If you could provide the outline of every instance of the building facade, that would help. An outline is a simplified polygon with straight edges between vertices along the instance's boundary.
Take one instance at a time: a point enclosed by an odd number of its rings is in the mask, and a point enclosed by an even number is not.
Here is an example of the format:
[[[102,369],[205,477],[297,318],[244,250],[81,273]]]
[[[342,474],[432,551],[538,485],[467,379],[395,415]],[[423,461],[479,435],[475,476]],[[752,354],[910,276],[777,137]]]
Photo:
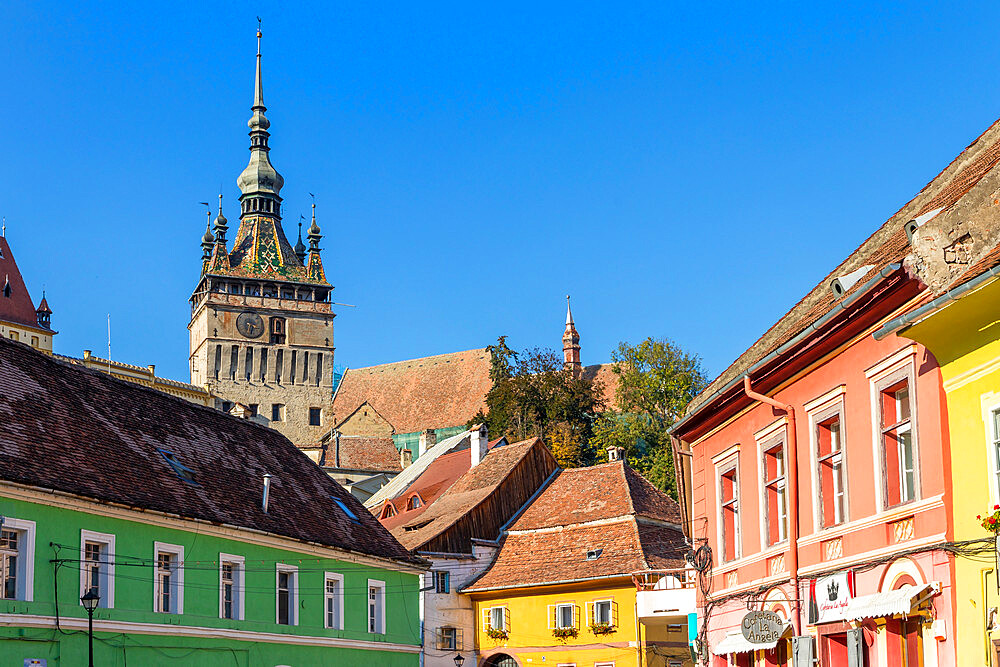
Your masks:
[[[461,590],[472,599],[476,623],[477,666],[492,667],[539,664],[611,667],[678,667],[692,664],[688,641],[688,619],[695,609],[695,594],[684,558],[687,548],[679,526],[680,514],[677,504],[618,459],[595,467],[562,470],[505,530],[496,556],[485,572]]]
[[[300,223],[298,243],[292,247],[282,227],[282,177],[269,162],[269,121],[264,115],[259,32],[254,101],[250,122],[250,162],[236,181],[240,189],[240,223],[230,250],[227,239],[228,222],[222,211],[222,195],[214,229],[207,229],[202,240],[203,255],[200,279],[191,299],[190,344],[191,385],[208,386],[220,408],[227,412],[233,403],[240,402],[267,419],[272,427],[300,446],[314,445],[330,426],[328,422],[332,391],[334,343],[331,287],[324,273],[319,243],[322,238],[313,206],[312,222],[307,231],[308,249],[303,243]]]
[[[100,599],[93,618],[95,664],[216,665],[221,663],[265,667],[363,663],[417,667],[420,659],[419,586],[425,563],[412,556],[354,499],[275,430],[76,364],[66,363],[8,339],[0,342],[0,526],[0,656],[5,664],[66,665],[87,664],[87,616],[80,599],[92,590]]]
[[[699,649],[703,660],[714,665],[838,665],[880,667],[990,664],[990,619],[983,584],[993,570],[992,545],[974,518],[989,509],[988,439],[991,353],[986,301],[980,303],[982,323],[960,320],[909,326],[929,305],[948,301],[940,293],[971,278],[981,257],[980,274],[1000,261],[995,249],[1000,231],[994,212],[1000,127],[993,125],[833,271],[693,401],[683,419],[672,428],[686,530],[699,554]],[[743,626],[756,627],[768,617],[776,619],[774,629],[747,638]]]

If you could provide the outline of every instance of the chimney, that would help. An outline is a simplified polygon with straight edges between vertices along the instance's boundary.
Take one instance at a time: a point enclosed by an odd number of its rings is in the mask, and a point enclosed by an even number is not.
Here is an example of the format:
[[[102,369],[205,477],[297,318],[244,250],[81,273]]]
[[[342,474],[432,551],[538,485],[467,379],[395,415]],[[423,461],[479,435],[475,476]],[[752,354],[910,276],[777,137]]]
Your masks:
[[[272,475],[268,474],[263,474],[263,486],[262,509],[264,513],[268,513],[269,495]]]
[[[622,456],[624,451],[621,447],[612,446],[607,449],[609,462],[612,462],[622,460]]]
[[[404,446],[400,451],[400,463],[402,468],[405,469],[412,464],[412,451]]]
[[[488,439],[488,431],[486,425],[484,424],[472,431],[471,436],[470,448],[471,452],[471,467],[474,467],[480,463],[487,453]]]
[[[428,428],[419,435],[418,456],[422,455],[430,448],[436,444],[436,432],[432,429]]]

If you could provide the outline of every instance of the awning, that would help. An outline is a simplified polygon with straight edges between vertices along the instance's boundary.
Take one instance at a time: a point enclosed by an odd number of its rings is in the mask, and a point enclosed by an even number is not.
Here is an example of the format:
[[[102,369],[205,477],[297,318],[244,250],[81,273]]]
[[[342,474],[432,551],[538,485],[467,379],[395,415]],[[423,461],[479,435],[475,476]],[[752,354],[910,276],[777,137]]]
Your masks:
[[[712,653],[717,656],[722,656],[737,653],[743,653],[760,650],[772,649],[776,647],[779,640],[772,642],[759,644],[750,642],[743,636],[742,632],[732,632],[727,635],[711,649]],[[786,624],[781,634],[781,638],[785,637],[791,628],[791,624]]]
[[[875,618],[898,615],[907,615],[911,613],[916,605],[923,601],[933,593],[933,588],[931,584],[914,585],[906,584],[895,590],[852,598],[847,604],[844,614],[845,620],[861,620],[867,618]]]

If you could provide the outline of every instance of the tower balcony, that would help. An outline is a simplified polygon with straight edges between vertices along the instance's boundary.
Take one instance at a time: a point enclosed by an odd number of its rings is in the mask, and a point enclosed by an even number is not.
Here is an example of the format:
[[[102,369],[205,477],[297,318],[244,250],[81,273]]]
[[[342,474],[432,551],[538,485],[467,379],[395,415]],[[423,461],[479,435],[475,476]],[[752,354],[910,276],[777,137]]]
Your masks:
[[[650,570],[632,573],[632,578],[637,590],[637,612],[640,619],[648,621],[654,619],[674,619],[683,617],[696,612],[696,573],[693,569],[680,568],[676,569]]]

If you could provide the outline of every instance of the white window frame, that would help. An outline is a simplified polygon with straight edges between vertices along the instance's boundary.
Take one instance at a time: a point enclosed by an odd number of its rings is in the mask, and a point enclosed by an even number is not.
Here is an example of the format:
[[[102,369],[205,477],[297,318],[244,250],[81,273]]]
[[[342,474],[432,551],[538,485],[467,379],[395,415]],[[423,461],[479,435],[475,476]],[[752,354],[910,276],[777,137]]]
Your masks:
[[[160,542],[154,542],[153,557],[153,611],[158,613],[183,614],[184,588],[184,546]],[[168,554],[174,557],[171,575],[171,591],[169,592],[173,608],[168,610],[159,609],[160,590],[159,581],[159,554]]]
[[[482,619],[484,632],[489,628],[509,632],[510,630],[510,613],[507,605],[492,605],[492,606],[481,608],[484,613]],[[501,627],[497,627],[493,622],[493,618],[494,614],[498,609],[501,620]]]
[[[614,613],[614,606],[615,600],[612,598],[605,598],[603,599],[593,600],[591,603],[591,617],[588,621],[592,624],[597,624],[602,622],[597,617],[598,613],[597,610],[599,604],[608,604],[608,619],[607,624],[612,626],[615,624]]]
[[[276,563],[275,586],[275,623],[281,625],[279,622],[280,614],[280,598],[278,586],[280,579],[280,574],[285,573],[291,575],[289,578],[290,583],[289,592],[289,619],[288,627],[297,626],[299,620],[298,616],[299,579],[297,566],[281,563]]]
[[[918,413],[915,365],[916,346],[910,346],[880,365],[876,373],[868,372],[870,391],[873,454],[875,465],[875,489],[877,493],[877,506],[880,512],[886,512],[919,501],[922,496],[920,444],[918,434]],[[889,387],[905,378],[909,395],[910,410],[909,423],[911,445],[913,452],[914,480],[913,499],[890,506],[888,502],[888,481],[884,458],[882,453],[883,439],[881,394]],[[902,472],[902,461],[900,461],[900,472]]]
[[[989,392],[980,396],[982,416],[984,429],[988,484],[990,505],[1000,504],[1000,477],[998,473],[1000,469],[1000,454],[997,450],[997,442],[994,431],[994,413],[1000,412],[1000,393]]]
[[[761,551],[778,548],[787,543],[789,523],[788,510],[788,453],[785,420],[781,420],[781,428],[771,431],[761,439],[757,439],[758,461],[758,492],[761,515],[764,520],[760,521],[760,539]],[[781,451],[781,481],[777,483],[777,488],[784,502],[784,506],[778,508],[778,517],[770,517],[767,495],[768,482],[765,455],[779,447]],[[778,539],[771,544],[769,534],[770,522],[775,519],[784,519],[778,530]]]
[[[343,575],[333,572],[326,571],[324,579],[324,587],[323,591],[324,597],[323,613],[324,627],[328,629],[336,629],[340,630],[344,629],[344,579]],[[336,625],[330,625],[328,617],[328,606],[331,595],[328,591],[328,583],[331,581],[337,581],[337,593],[332,597],[335,597],[334,601],[336,617]]]
[[[553,605],[555,609],[554,627],[557,629],[561,629],[576,628],[577,612],[576,605],[572,603],[557,603]],[[570,621],[569,625],[563,625],[563,611],[568,608],[569,610],[569,617]]]
[[[106,584],[102,589],[102,593],[98,608],[114,608],[115,595],[115,535],[81,529],[80,554],[81,563],[80,572],[80,597],[84,596],[89,589],[87,585],[87,572],[84,563],[86,543],[91,542],[105,546],[102,577],[102,583]]]
[[[741,477],[739,465],[739,449],[737,448],[715,463],[716,520],[717,536],[716,535],[720,563],[727,563],[735,561],[742,556],[741,523]],[[732,470],[736,470],[734,495],[736,507],[736,520],[734,524],[734,553],[731,559],[725,558],[725,537],[722,500],[722,482],[723,476]]]
[[[33,601],[34,573],[35,564],[34,560],[36,525],[34,521],[13,518],[4,516],[2,527],[19,533],[18,555],[15,575],[16,577],[15,601]]]
[[[386,605],[386,586],[385,582],[380,580],[368,579],[366,591],[366,628],[370,634],[386,635],[385,609]],[[371,608],[372,606],[371,593],[372,588],[380,589],[375,601],[376,607],[376,619],[378,622],[377,628],[373,630],[371,624]]]
[[[812,406],[807,406],[808,414],[811,475],[813,487],[813,510],[814,532],[836,528],[849,522],[851,515],[850,507],[849,476],[846,430],[846,412],[843,388],[838,388],[832,399],[822,402],[813,402]],[[843,515],[840,521],[830,526],[823,527],[823,511],[821,465],[818,449],[819,445],[817,433],[820,424],[831,420],[834,416],[838,417],[840,428],[840,445],[839,454],[843,500]],[[834,503],[836,513],[836,501]]]
[[[219,553],[219,618],[227,620],[245,620],[245,556],[223,553]],[[232,619],[225,619],[224,613],[225,609],[224,587],[222,579],[222,568],[224,563],[229,563],[234,566],[233,579],[233,589],[234,595]]]

